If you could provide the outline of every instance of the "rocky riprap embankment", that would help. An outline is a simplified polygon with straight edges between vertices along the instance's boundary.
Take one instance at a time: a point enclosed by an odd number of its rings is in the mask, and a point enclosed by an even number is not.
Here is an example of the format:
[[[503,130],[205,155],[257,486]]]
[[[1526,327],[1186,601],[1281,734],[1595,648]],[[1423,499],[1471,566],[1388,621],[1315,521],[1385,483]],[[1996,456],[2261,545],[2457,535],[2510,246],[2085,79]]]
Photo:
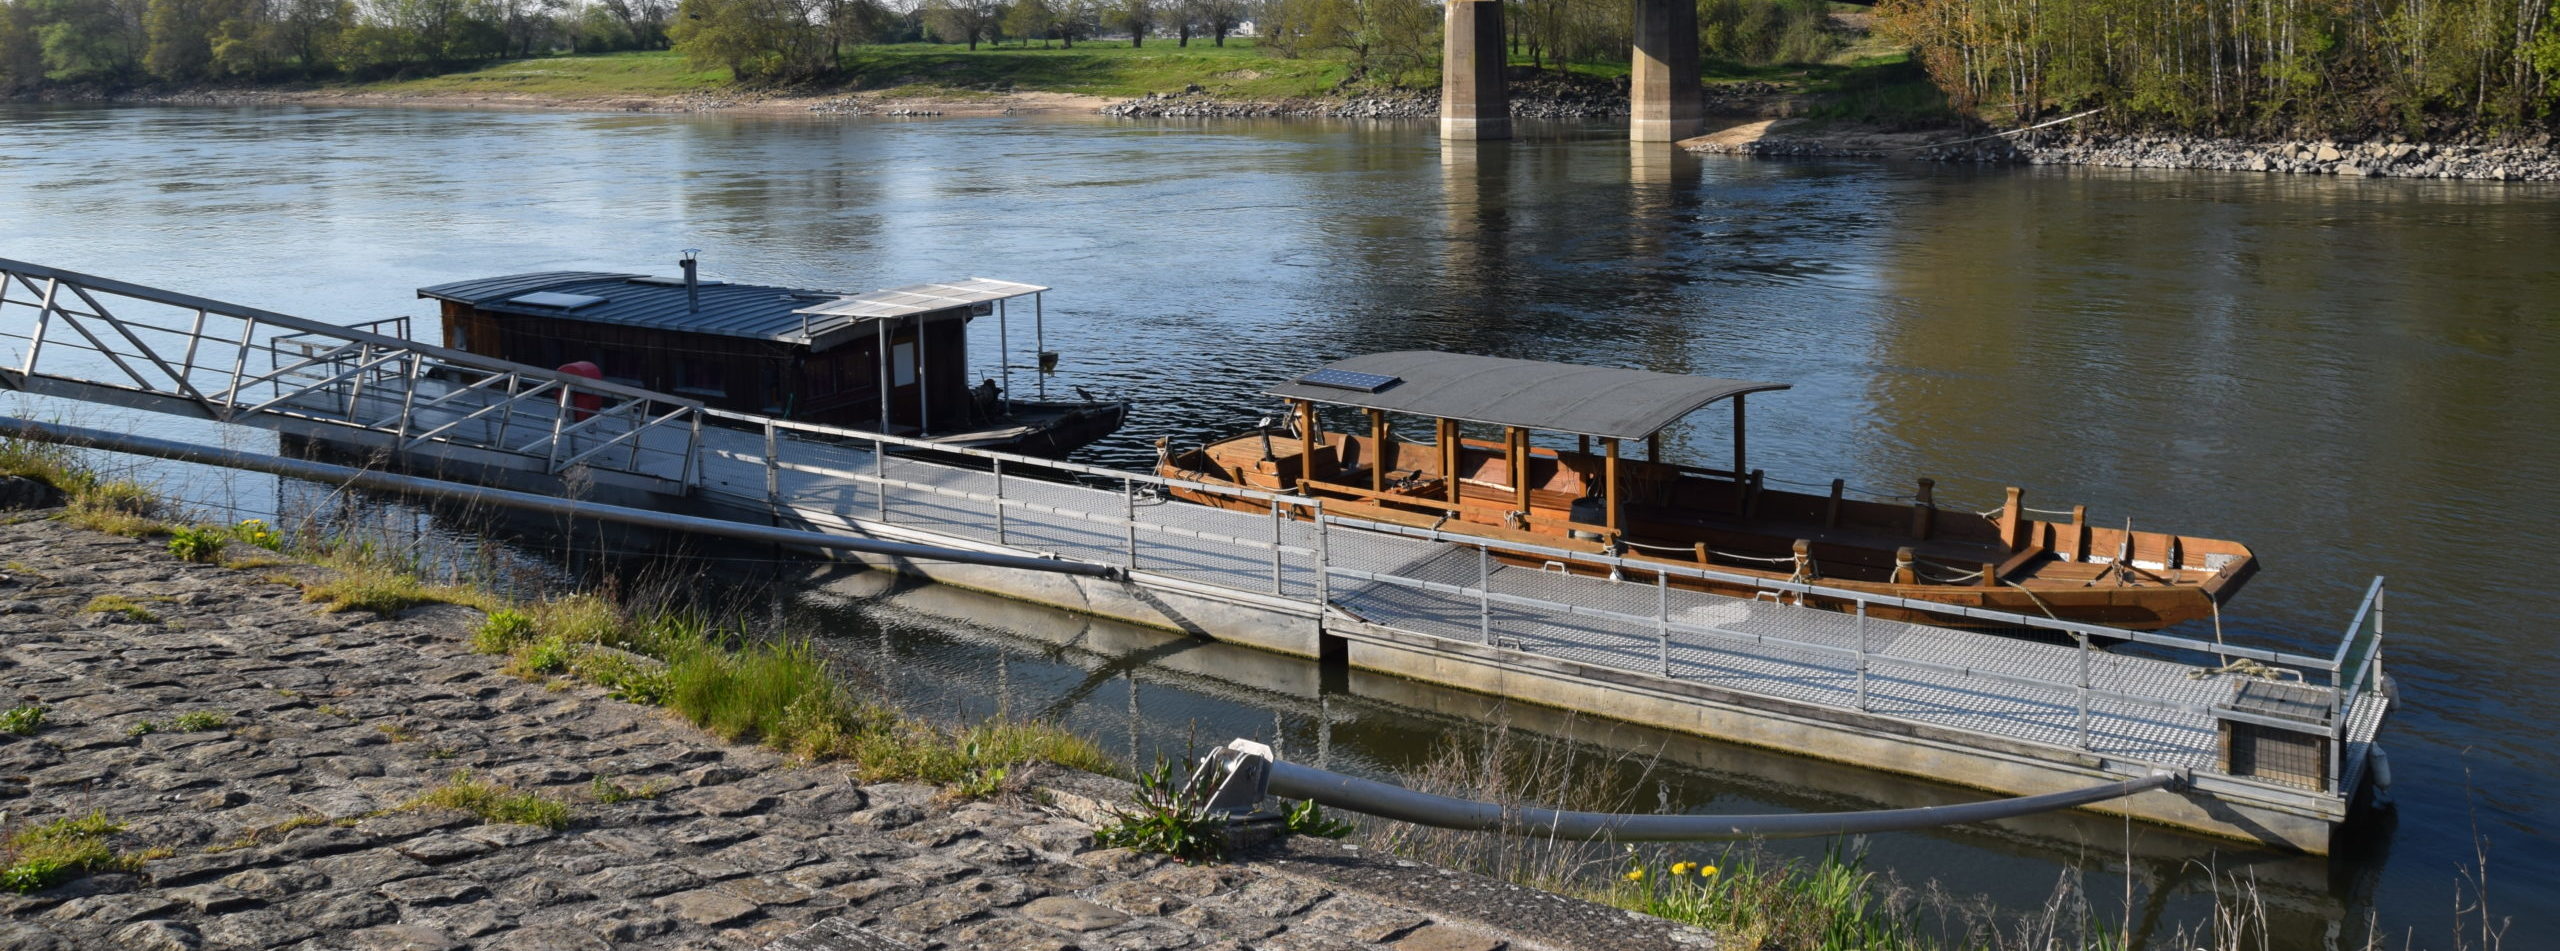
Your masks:
[[[2548,133],[2509,144],[2437,144],[2387,140],[2352,142],[2334,141],[2249,142],[2170,136],[2029,136],[1922,151],[1919,157],[1942,160],[2140,168],[2175,168],[2367,177],[2543,181],[2560,180],[2560,151],[2554,150]]]
[[[1480,923],[1600,936],[1570,943],[1540,932],[1534,947],[1668,947],[1709,943],[1696,932],[1540,893],[1298,841],[1233,866],[1183,867],[1150,855],[1094,848],[1095,802],[1126,794],[1114,781],[1068,773],[1030,795],[961,804],[926,786],[858,782],[843,765],[793,763],[765,749],[723,743],[657,709],[615,701],[590,686],[521,680],[465,646],[477,612],[439,605],[388,620],[360,612],[324,614],[287,585],[171,558],[160,546],[22,516],[0,527],[0,706],[44,704],[49,716],[31,737],[0,733],[0,809],[9,828],[94,813],[124,825],[118,848],[168,850],[133,873],[93,873],[29,894],[0,891],[0,947],[20,951],[290,949],[854,948],[860,931],[927,949],[1391,948],[1497,951],[1511,938]],[[461,771],[569,804],[566,829],[485,823],[469,812],[406,805]],[[1453,894],[1490,910],[1457,922],[1439,910]],[[149,617],[90,609],[102,594],[122,595]],[[175,719],[191,712],[220,718],[217,728],[184,730]],[[606,795],[598,780],[642,797]]]
[[[1693,151],[1771,157],[1829,157],[1894,158],[1966,163],[2210,170],[2332,176],[2523,181],[2560,181],[2560,153],[2546,134],[2504,144],[2310,141],[2253,142],[2174,136],[2101,136],[2040,134],[1984,139],[1950,132],[1929,136],[1941,142],[1878,147],[1872,135],[1826,130],[1807,133],[1778,132],[1747,142],[1698,143]]]

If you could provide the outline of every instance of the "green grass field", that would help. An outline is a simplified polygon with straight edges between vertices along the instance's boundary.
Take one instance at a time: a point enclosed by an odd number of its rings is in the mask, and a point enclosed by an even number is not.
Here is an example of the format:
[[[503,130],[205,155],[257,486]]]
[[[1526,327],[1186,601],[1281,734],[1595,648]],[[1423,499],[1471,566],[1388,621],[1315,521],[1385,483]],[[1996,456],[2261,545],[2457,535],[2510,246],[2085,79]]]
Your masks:
[[[353,92],[405,95],[521,95],[573,99],[619,96],[674,96],[722,89],[732,84],[727,69],[694,70],[679,53],[660,51],[579,55],[561,55],[500,62],[431,77],[358,84],[348,88]]]
[[[1138,49],[1121,42],[1085,42],[1072,48],[990,44],[973,51],[961,45],[903,44],[855,48],[846,55],[842,75],[824,84],[770,91],[798,95],[876,93],[905,98],[969,99],[1025,90],[1123,98],[1179,92],[1194,84],[1220,99],[1261,100],[1322,96],[1337,89],[1351,70],[1341,59],[1319,56],[1284,58],[1256,48],[1250,40],[1231,39],[1225,48],[1198,41],[1186,49],[1160,39]],[[499,62],[436,76],[352,85],[347,91],[408,96],[524,96],[576,100],[739,92],[725,69],[695,69],[674,51],[546,56]],[[1855,45],[1826,63],[1750,67],[1710,60],[1701,66],[1708,85],[1747,82],[1776,83],[1833,99],[1833,118],[1905,121],[1942,110],[1942,101],[1902,54],[1874,55]],[[1602,62],[1547,64],[1550,69],[1601,79],[1624,78],[1630,67],[1624,59]],[[1407,84],[1427,87],[1436,76],[1405,76]]]
[[[856,48],[845,57],[845,72],[834,82],[802,89],[775,90],[795,93],[876,92],[922,97],[965,97],[1012,91],[1041,91],[1130,98],[1153,92],[1177,92],[1195,84],[1222,98],[1263,99],[1320,95],[1333,88],[1349,72],[1341,61],[1322,58],[1283,59],[1232,38],[1224,49],[1200,41],[1185,49],[1160,40],[1138,49],[1123,43],[1087,42],[1070,49],[1054,46],[982,46],[974,52],[961,45],[905,44]],[[670,96],[728,90],[733,85],[726,69],[695,70],[676,52],[654,51],[585,55],[564,55],[500,62],[439,76],[361,84],[351,91],[403,95],[524,95],[576,100],[620,96]]]

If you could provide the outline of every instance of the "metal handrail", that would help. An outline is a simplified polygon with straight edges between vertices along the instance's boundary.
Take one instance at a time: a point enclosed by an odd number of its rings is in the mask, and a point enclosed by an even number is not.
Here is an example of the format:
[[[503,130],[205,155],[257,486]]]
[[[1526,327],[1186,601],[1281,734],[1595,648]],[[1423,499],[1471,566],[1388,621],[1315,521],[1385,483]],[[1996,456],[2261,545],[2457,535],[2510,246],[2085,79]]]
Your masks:
[[[1505,552],[1599,563],[1624,571],[1671,574],[1675,576],[1753,586],[1763,590],[1994,621],[2006,625],[2130,641],[2205,653],[2300,666],[2315,670],[2335,670],[2328,659],[2286,652],[2217,644],[2185,638],[1925,600],[1878,594],[1727,572],[1689,565],[1634,560],[1623,556],[1505,541],[1501,544]],[[1334,515],[1331,520],[1346,527],[1446,543],[1474,546],[1484,541],[1479,537]]]
[[[2092,696],[2183,712],[2210,712],[2211,706],[2089,688],[2081,684],[1938,662],[1870,650],[1864,651],[1779,636],[1748,634],[1668,620],[1661,616],[1643,616],[1466,586],[1355,569],[1331,568],[1333,574],[1462,596],[1488,602],[1535,609],[1572,616],[1589,617],[1732,641],[1795,648],[1852,658],[1865,658],[1925,669],[1977,677],[2019,685],[2067,691],[2089,690]]]

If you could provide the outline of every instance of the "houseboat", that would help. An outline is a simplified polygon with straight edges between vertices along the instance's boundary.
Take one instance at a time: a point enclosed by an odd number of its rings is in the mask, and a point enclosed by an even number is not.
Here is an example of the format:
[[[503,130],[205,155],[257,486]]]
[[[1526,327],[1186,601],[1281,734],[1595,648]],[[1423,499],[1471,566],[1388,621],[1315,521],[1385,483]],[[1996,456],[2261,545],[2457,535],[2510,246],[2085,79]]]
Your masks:
[[[1937,509],[1930,480],[1920,479],[1909,504],[1846,499],[1839,479],[1822,495],[1775,490],[1745,461],[1745,396],[1789,388],[1783,384],[1407,350],[1340,360],[1267,391],[1287,403],[1289,420],[1179,453],[1159,441],[1160,473],[1168,477],[1320,497],[1327,512],[1481,538],[1500,559],[1506,545],[1572,550],[1904,598],[2136,629],[2151,629],[2213,615],[2256,569],[2251,551],[2235,542],[2090,524],[2081,505],[2065,521],[2034,518],[2016,487],[1992,513]],[[1718,469],[1662,462],[1660,433],[1668,426],[1720,400],[1732,404],[1732,467]],[[1673,575],[1668,583],[1748,598],[1765,588]],[[1606,562],[1554,563],[1552,556],[1515,553],[1504,561],[1606,575]],[[1431,442],[1402,441],[1390,427],[1391,414],[1430,419]],[[1175,490],[1179,497],[1204,504],[1260,509],[1263,503],[1196,490]],[[1318,407],[1356,411],[1361,422],[1345,432],[1324,431]],[[1973,622],[1921,609],[1876,615],[1943,625]],[[1574,449],[1532,445],[1533,432],[1571,438]],[[1621,450],[1642,442],[1641,459]],[[1499,439],[1466,438],[1470,429]]]
[[[440,301],[446,347],[693,398],[715,408],[926,439],[941,445],[1059,456],[1118,430],[1130,409],[1125,399],[1047,399],[1055,353],[1046,350],[1041,286],[981,278],[849,294],[702,279],[689,251],[677,276],[560,271],[518,274],[421,287],[419,296]],[[1032,303],[1037,393],[1025,399],[1013,393],[1008,305],[1025,298]],[[987,316],[998,323],[998,364],[981,380],[970,367],[969,326]]]

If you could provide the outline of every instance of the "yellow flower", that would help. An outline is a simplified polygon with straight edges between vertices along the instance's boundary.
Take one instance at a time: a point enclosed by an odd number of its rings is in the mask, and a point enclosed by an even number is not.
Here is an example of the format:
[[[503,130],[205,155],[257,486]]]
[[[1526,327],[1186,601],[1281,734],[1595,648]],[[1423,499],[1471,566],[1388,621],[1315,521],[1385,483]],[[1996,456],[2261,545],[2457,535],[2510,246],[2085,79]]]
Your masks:
[[[1710,877],[1718,874],[1718,867],[1711,865],[1707,865],[1699,868],[1698,873],[1701,878]]]
[[[1645,874],[1644,869],[1640,868],[1629,870],[1625,875],[1626,881],[1641,881]]]
[[[1695,863],[1687,862],[1680,862],[1673,864],[1670,868],[1671,873],[1676,876],[1685,876],[1693,869],[1697,867]]]

